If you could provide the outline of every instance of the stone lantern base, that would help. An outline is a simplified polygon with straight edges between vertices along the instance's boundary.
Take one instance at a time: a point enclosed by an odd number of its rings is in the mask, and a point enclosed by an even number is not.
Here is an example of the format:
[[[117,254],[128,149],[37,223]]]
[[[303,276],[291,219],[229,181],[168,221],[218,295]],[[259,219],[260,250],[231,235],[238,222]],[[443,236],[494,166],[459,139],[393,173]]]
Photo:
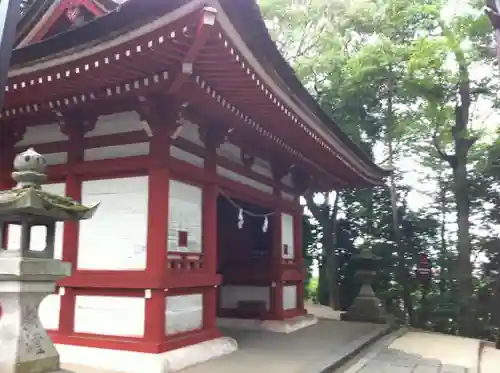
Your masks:
[[[381,305],[381,301],[376,296],[371,285],[371,280],[376,275],[374,271],[361,270],[356,274],[362,281],[362,285],[359,293],[352,304],[349,308],[346,313],[342,314],[341,320],[350,321],[367,322],[381,324],[386,324],[388,321],[388,317],[383,306]]]
[[[38,309],[41,302],[47,295],[54,293],[56,280],[68,275],[70,271],[69,265],[53,259],[41,259],[22,256],[19,251],[0,250],[0,373],[57,373],[61,372],[58,352],[47,334],[38,317]]]

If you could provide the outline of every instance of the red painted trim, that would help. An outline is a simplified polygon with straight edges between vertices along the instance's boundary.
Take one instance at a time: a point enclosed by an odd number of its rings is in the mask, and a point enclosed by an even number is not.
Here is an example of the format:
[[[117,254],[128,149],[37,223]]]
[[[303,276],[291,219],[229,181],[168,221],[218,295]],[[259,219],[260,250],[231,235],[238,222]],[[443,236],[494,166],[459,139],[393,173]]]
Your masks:
[[[143,298],[145,295],[145,289],[115,288],[98,288],[82,287],[80,288],[76,287],[71,289],[75,296],[98,296],[121,297],[128,297]]]
[[[203,327],[209,329],[216,328],[217,306],[217,287],[215,286],[207,288],[203,295]]]
[[[298,265],[294,265],[292,266],[281,266],[279,279],[282,281],[287,281],[291,282],[302,281],[306,278],[303,267],[302,267]]]
[[[203,273],[194,275],[178,276],[176,274],[164,276],[151,275],[144,271],[77,271],[72,275],[57,282],[58,286],[89,289],[170,289],[184,287],[198,287],[218,285],[221,281],[221,276],[214,274]]]
[[[167,264],[167,258],[166,254],[167,250],[169,198],[170,175],[167,166],[163,160],[167,160],[169,156],[170,141],[170,137],[166,131],[163,136],[154,136],[152,140],[150,149],[151,159],[145,158],[147,163],[152,166],[149,170],[148,199],[148,222],[147,245],[147,265],[146,272],[154,276],[160,276],[166,272]],[[152,159],[156,160],[155,165],[150,161]]]
[[[203,220],[202,224],[203,240],[203,251],[205,255],[205,263],[207,271],[211,274],[216,274],[217,270],[217,200],[219,193],[217,183],[206,183],[203,193],[203,205],[202,214]],[[217,290],[215,285],[204,292],[203,301],[203,324],[205,328],[216,328],[217,306]],[[215,178],[216,174],[217,158],[215,145],[207,141],[207,146],[204,167],[204,172],[210,177]]]
[[[79,222],[75,221],[67,221],[64,223],[63,236],[63,241],[62,260],[71,264],[71,269],[73,273],[77,267],[79,236]],[[70,170],[83,159],[83,143],[84,133],[81,127],[76,123],[68,123],[67,127],[69,139],[68,142],[71,150],[68,154],[67,164]],[[61,303],[59,313],[59,331],[63,334],[71,334],[74,330],[75,296],[72,290],[69,288],[65,295],[61,297]],[[78,175],[71,172],[66,175],[65,186],[66,187],[65,194],[77,201],[81,201],[82,195],[82,185]]]
[[[166,295],[164,290],[151,290],[151,298],[145,300],[144,334],[144,341],[152,343],[160,343],[166,339],[165,335],[166,321]]]
[[[210,35],[210,30],[213,28],[212,25],[208,25],[204,22],[206,10],[203,10],[200,18],[198,22],[195,34],[193,38],[193,41],[188,50],[185,54],[183,63],[193,63],[196,59],[208,40]],[[189,79],[190,74],[187,74],[182,72],[177,74],[173,81],[168,90],[168,95],[172,95],[180,90]]]
[[[55,331],[52,331],[48,333],[55,344],[60,344],[107,349],[148,353],[160,353],[199,343],[220,337],[221,335],[217,329],[209,329],[205,330],[200,330],[169,336],[169,339],[159,343],[152,343],[139,338],[116,336],[94,335],[78,333],[71,335],[63,335]]]
[[[205,255],[205,262],[208,272],[215,274],[217,265],[217,200],[219,193],[217,184],[213,182],[205,185],[203,192],[202,224],[203,246],[203,251]],[[206,177],[215,179],[216,175],[216,151],[214,147],[210,149],[207,149],[207,153],[204,166],[204,171],[208,176]]]
[[[28,43],[34,43],[39,41],[43,39],[50,29],[56,22],[60,17],[64,15],[65,11],[71,7],[76,6],[83,6],[96,17],[101,16],[105,13],[93,4],[93,2],[88,0],[68,0],[66,1],[62,1],[38,31]]]
[[[279,282],[275,282],[275,286],[271,286],[270,291],[270,319],[281,320],[285,318],[283,306],[283,283]]]
[[[169,192],[170,178],[167,161],[170,155],[170,147],[171,139],[167,124],[163,130],[155,127],[155,132],[150,145],[150,158],[154,163],[150,162],[148,192],[148,221],[147,244],[147,258],[146,273],[159,278],[164,282],[167,272],[167,262],[169,215]],[[165,338],[166,318],[166,307],[165,292],[161,290],[154,290],[150,299],[146,300],[144,339],[150,342],[161,343]]]
[[[187,179],[202,184],[211,182],[215,182],[227,193],[249,201],[272,209],[278,206],[284,211],[292,212],[297,210],[296,202],[283,200],[278,200],[271,194],[263,192],[242,183],[219,176],[207,175],[200,168],[183,161],[172,158],[168,160],[172,178]],[[88,180],[142,175],[146,173],[149,168],[155,167],[155,161],[148,156],[134,156],[129,157],[82,162],[71,169],[75,174],[82,175],[82,180]],[[69,171],[68,165],[56,165],[48,167],[48,172],[51,178],[55,179],[66,175]]]
[[[287,319],[293,318],[306,315],[307,313],[304,309],[300,309],[296,308],[298,309],[285,310],[284,313],[284,318]]]
[[[43,38],[47,33],[55,22],[64,14],[64,12],[67,8],[67,6],[66,1],[63,1],[54,11],[45,22],[34,36],[27,42],[30,43],[34,43],[39,41],[43,39]]]
[[[152,139],[143,131],[133,131],[131,132],[92,137],[84,139],[84,148],[87,149],[111,146],[132,144],[148,142]],[[232,160],[216,154],[216,161],[217,165],[268,186],[273,186],[273,180],[255,171],[248,169]],[[193,154],[201,158],[205,158],[206,150],[201,146],[180,137],[172,141],[172,144],[180,149]],[[71,149],[69,142],[63,141],[37,145],[37,151],[44,154],[67,152]],[[282,183],[278,185],[282,191],[294,195],[296,192],[290,187]]]
[[[282,261],[282,211],[279,207],[274,210],[274,214],[271,218],[272,240],[271,265],[271,276],[273,280],[273,285],[270,289],[270,314],[273,319],[281,320],[284,318],[283,309],[283,285],[281,281],[282,267],[281,269]],[[281,200],[281,191],[275,187],[273,193],[274,198]]]
[[[145,288],[102,288],[76,287],[72,289],[74,296],[103,296],[126,297],[145,297]],[[175,288],[168,288],[151,289],[154,290],[158,290],[162,292],[164,297],[171,296],[197,294],[207,291],[207,288],[212,288],[215,286],[210,283],[210,284],[187,286]]]
[[[190,288],[206,286],[210,286],[219,285],[222,280],[222,276],[215,274],[202,274],[190,275],[188,274],[184,276],[175,276],[167,277],[167,285],[168,289],[175,288]]]
[[[168,292],[168,296],[186,295],[197,294],[202,293],[206,291],[208,287],[214,287],[211,285],[207,285],[203,286],[197,286],[178,288],[169,288],[167,294]]]

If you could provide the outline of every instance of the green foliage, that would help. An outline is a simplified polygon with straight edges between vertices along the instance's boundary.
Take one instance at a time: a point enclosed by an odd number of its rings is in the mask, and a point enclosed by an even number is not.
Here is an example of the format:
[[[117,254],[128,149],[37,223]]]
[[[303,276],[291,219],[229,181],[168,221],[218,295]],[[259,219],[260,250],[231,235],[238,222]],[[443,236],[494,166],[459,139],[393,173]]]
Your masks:
[[[325,290],[325,232],[333,225],[334,274],[339,285],[340,305],[345,309],[351,304],[359,289],[349,257],[367,247],[383,259],[375,290],[391,312],[405,321],[407,311],[403,306],[403,284],[410,290],[415,317],[414,326],[454,334],[466,333],[460,314],[466,302],[470,313],[476,316],[467,327],[477,337],[494,338],[500,324],[492,311],[500,306],[499,246],[500,206],[500,132],[492,133],[491,129],[500,124],[500,115],[489,113],[499,106],[499,71],[494,53],[494,33],[482,9],[483,1],[405,0],[311,0],[307,6],[298,6],[287,0],[261,0],[261,7],[271,33],[280,48],[306,86],[322,107],[355,142],[382,164],[388,164],[388,144],[394,149],[396,215],[392,209],[389,186],[353,191],[339,191],[338,207],[333,208],[327,197],[322,203],[312,203],[312,198],[306,198],[313,218],[308,226],[307,257],[320,269],[317,300],[324,304],[328,302]],[[418,253],[426,252],[432,258],[435,275],[430,289],[422,289],[413,275]],[[462,287],[464,276],[455,262],[461,257],[463,266],[464,248],[470,247],[472,289],[466,301]],[[459,201],[470,207],[467,230],[454,224]],[[405,184],[408,172],[405,162],[416,163],[422,176],[421,183]],[[459,180],[453,167],[453,158],[458,156],[465,162],[465,176]],[[427,195],[428,204],[415,209],[412,203],[415,193]],[[402,279],[397,268],[404,268],[411,276]],[[456,192],[458,187],[467,192],[459,198]]]

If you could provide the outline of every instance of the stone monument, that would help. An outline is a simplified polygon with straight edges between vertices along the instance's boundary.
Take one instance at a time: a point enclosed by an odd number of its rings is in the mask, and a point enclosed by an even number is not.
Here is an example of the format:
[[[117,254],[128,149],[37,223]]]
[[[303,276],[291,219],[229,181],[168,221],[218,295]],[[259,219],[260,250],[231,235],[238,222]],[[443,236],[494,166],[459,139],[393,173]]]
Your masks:
[[[366,249],[359,254],[353,257],[352,262],[357,268],[355,275],[361,282],[361,287],[359,293],[350,307],[342,316],[342,320],[349,321],[353,321],[377,323],[384,324],[388,322],[388,317],[382,304],[373,291],[372,285],[376,272],[380,258],[373,255],[370,249]]]
[[[55,231],[57,221],[88,219],[92,217],[98,206],[86,207],[67,197],[55,195],[44,191],[42,185],[46,179],[44,172],[46,167],[46,159],[32,148],[15,157],[12,177],[18,184],[10,190],[0,191],[0,373],[50,373],[61,372],[60,367],[59,356],[50,338],[39,320],[38,309],[41,302],[47,295],[54,293],[56,280],[70,275],[70,265],[54,259]],[[2,248],[5,241],[7,226],[20,225],[20,244],[18,249],[10,249]],[[31,247],[31,229],[36,226],[46,227],[45,248],[41,251],[34,251]]]

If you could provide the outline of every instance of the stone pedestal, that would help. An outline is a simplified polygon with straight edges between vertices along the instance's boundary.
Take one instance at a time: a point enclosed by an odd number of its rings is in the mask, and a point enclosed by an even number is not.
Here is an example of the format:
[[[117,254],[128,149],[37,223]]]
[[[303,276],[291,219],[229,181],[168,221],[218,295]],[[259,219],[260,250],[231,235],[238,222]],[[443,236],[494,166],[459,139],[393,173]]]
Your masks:
[[[377,263],[379,259],[371,254],[370,252],[364,252],[353,258],[353,262],[359,268],[356,272],[356,276],[360,281],[362,285],[358,295],[349,309],[342,315],[341,319],[347,321],[354,321],[384,324],[388,322],[388,318],[384,308],[379,300],[373,291],[372,284],[376,274]]]
[[[0,373],[51,373],[60,372],[59,356],[51,340],[48,336],[38,317],[38,309],[41,302],[47,295],[54,293],[56,280],[70,275],[70,265],[57,260],[23,257],[20,251],[0,250]]]
[[[52,373],[61,372],[59,356],[52,342],[39,320],[38,311],[41,301],[48,295],[54,292],[57,280],[70,275],[71,270],[70,265],[54,259],[55,231],[56,221],[75,221],[91,218],[97,209],[98,204],[91,207],[84,206],[68,197],[51,194],[43,190],[42,184],[47,178],[44,172],[47,164],[46,159],[31,148],[15,157],[14,164],[15,171],[11,174],[17,184],[13,189],[0,191],[0,246],[4,243],[4,238],[9,226],[16,225],[20,227],[19,250],[7,250],[0,248],[0,373]],[[32,229],[37,226],[46,228],[45,247],[41,250],[35,250],[31,248]]]

